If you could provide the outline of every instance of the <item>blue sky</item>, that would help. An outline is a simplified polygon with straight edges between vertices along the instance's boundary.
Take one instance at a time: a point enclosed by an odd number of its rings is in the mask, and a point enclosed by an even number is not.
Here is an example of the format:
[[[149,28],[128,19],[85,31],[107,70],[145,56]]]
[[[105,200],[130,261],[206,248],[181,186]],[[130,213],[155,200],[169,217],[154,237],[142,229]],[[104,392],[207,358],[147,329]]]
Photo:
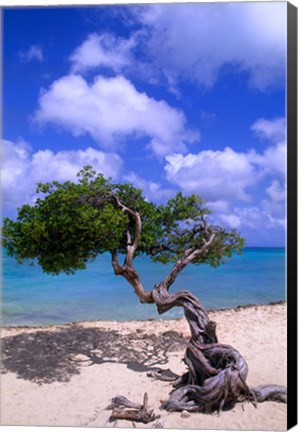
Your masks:
[[[217,3],[136,5],[122,6],[3,8],[3,117],[2,210],[3,216],[15,217],[17,207],[36,200],[35,185],[37,181],[74,180],[79,169],[88,164],[117,181],[128,181],[143,189],[146,197],[157,202],[164,202],[180,190],[185,194],[196,193],[202,196],[213,211],[212,221],[230,228],[236,228],[246,238],[249,246],[283,246],[285,240],[286,156],[286,109],[285,105],[286,47],[286,2],[256,3]]]

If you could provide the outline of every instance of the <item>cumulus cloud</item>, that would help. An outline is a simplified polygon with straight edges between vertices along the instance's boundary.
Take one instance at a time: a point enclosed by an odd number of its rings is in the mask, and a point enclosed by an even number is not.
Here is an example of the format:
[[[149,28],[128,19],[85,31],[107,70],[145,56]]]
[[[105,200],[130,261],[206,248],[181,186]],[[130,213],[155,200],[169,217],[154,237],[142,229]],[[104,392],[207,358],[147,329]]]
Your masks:
[[[267,140],[270,144],[262,151],[250,150],[246,152],[238,152],[228,147],[221,151],[204,150],[196,154],[172,154],[166,158],[167,162],[165,169],[168,180],[182,189],[184,193],[197,193],[207,200],[208,207],[216,213],[213,217],[216,223],[220,222],[231,228],[256,230],[285,229],[285,207],[286,191],[285,187],[286,163],[285,119],[259,119],[252,127],[258,138]],[[251,201],[254,194],[249,193],[251,188],[259,185],[258,200]],[[238,206],[242,200],[243,207]],[[251,204],[247,205],[250,200]]]
[[[286,47],[286,4],[280,3],[251,2],[253,3],[220,3],[180,4],[160,5],[156,4],[145,7],[135,7],[134,12],[135,19],[143,25],[146,30],[142,42],[143,49],[149,59],[150,73],[163,71],[164,77],[170,76],[172,87],[174,81],[185,79],[206,87],[212,87],[217,80],[223,66],[228,65],[234,66],[234,70],[247,73],[249,85],[262,90],[285,81]]]
[[[241,219],[235,214],[221,214],[220,217],[223,222],[229,227],[233,229],[236,229],[240,227],[241,225]]]
[[[267,195],[266,199],[262,200],[261,205],[262,209],[263,209],[272,216],[272,218],[280,220],[285,220],[286,210],[285,204],[286,198],[286,183],[282,184],[279,180],[274,179],[271,183],[266,189],[266,193]]]
[[[157,201],[161,201],[166,200],[174,196],[176,192],[174,189],[162,188],[160,183],[152,182],[154,181],[148,181],[143,179],[134,172],[131,172],[124,176],[124,180],[132,184],[137,188],[143,190],[144,195],[147,200],[156,202]]]
[[[285,244],[286,224],[286,220],[283,215],[281,217],[273,216],[271,212],[257,206],[248,206],[250,207],[241,208],[237,207],[233,209],[233,213],[230,215],[221,215],[217,222],[231,229],[237,229],[243,237],[249,239],[249,245],[252,246],[265,246],[263,245],[281,246]]]
[[[33,60],[39,61],[40,62],[44,61],[43,51],[41,47],[37,45],[32,45],[29,49],[24,51],[20,51],[18,54],[20,59],[24,62],[29,62]]]
[[[3,203],[13,207],[15,203],[19,204],[22,197],[26,200],[28,200],[28,195],[26,189],[27,189],[25,184],[30,174],[28,162],[28,156],[30,153],[30,145],[20,138],[16,144],[10,141],[2,140],[2,155],[1,178],[2,195]]]
[[[33,121],[41,125],[45,125],[49,123],[62,127],[76,136],[88,134],[103,148],[115,148],[126,138],[133,138],[144,137],[148,139],[148,146],[155,155],[162,156],[175,151],[185,152],[187,143],[198,140],[198,133],[186,130],[186,119],[183,113],[177,109],[173,108],[165,102],[156,100],[138,91],[131,82],[122,76],[107,78],[98,75],[91,85],[80,75],[68,75],[54,82],[50,88],[41,92],[39,99],[39,108],[33,116]]]
[[[35,198],[35,191],[36,183],[40,181],[44,182],[56,180],[62,182],[68,180],[76,181],[76,175],[83,166],[88,165],[92,165],[98,172],[102,172],[106,177],[111,176],[115,178],[119,175],[122,165],[122,160],[118,155],[111,153],[107,153],[91,148],[84,150],[54,152],[50,150],[40,150],[34,153],[28,143],[21,139],[15,143],[7,140],[2,141],[2,165],[1,172],[3,204],[10,208],[15,208],[25,203],[32,203]]]
[[[281,202],[285,200],[286,195],[285,186],[287,185],[282,186],[278,180],[273,180],[270,185],[266,190],[267,194],[268,194],[272,201],[277,202]]]
[[[239,221],[239,225],[245,226],[255,230],[263,229],[267,230],[273,228],[285,228],[285,220],[282,216],[281,218],[274,217],[267,211],[255,206],[251,206],[253,207],[237,208],[235,210],[235,214],[237,218],[238,216]]]
[[[222,213],[219,213],[218,217],[227,227],[232,228],[245,230],[247,228],[254,231],[259,230],[267,231],[273,229],[280,229],[284,230],[286,227],[286,212],[285,203],[286,195],[285,184],[284,186],[277,180],[273,180],[265,190],[267,198],[260,201],[259,205],[252,206],[236,207],[231,206],[224,209]]]
[[[221,200],[217,200],[215,201],[208,201],[206,204],[206,205],[212,212],[219,213],[228,213],[230,209],[229,202],[227,201]]]
[[[267,176],[273,177],[273,182],[266,192],[270,195],[277,194],[279,181],[284,181],[286,170],[285,119],[269,120],[261,119],[254,123],[252,129],[258,132],[258,136],[265,136],[272,144],[265,148],[262,152],[258,152],[254,149],[245,152],[238,152],[229,147],[219,151],[204,150],[196,154],[190,154],[184,155],[177,153],[167,156],[165,169],[168,180],[173,183],[179,185],[184,192],[202,194],[207,201],[222,203],[223,201],[248,200],[249,196],[245,190]]]
[[[208,201],[220,201],[240,199],[245,201],[250,200],[245,188],[256,183],[256,171],[253,165],[249,161],[246,154],[236,152],[232,149],[228,147],[221,151],[216,151],[206,150],[202,151],[197,154],[189,154],[185,156],[181,154],[174,154],[166,157],[167,163],[165,170],[169,181],[179,186],[185,193],[195,193],[201,195]]]
[[[262,200],[259,205],[239,207],[230,205],[222,209],[222,213],[220,206],[217,210],[218,212],[212,216],[214,223],[224,224],[226,227],[234,229],[240,229],[243,233],[248,229],[255,231],[266,231],[274,229],[280,229],[284,230],[286,228],[285,207],[285,199],[284,190],[278,186],[278,196],[274,195],[272,199],[269,195],[267,199]],[[273,181],[271,185],[266,191],[274,189],[277,187]],[[212,209],[212,205],[208,207]]]
[[[253,163],[259,166],[260,169],[263,170],[263,174],[271,174],[278,175],[282,178],[284,178],[286,171],[286,143],[285,139],[286,131],[286,122],[285,118],[277,118],[272,120],[264,119],[263,118],[256,121],[251,128],[256,134],[258,138],[267,140],[272,144],[264,150],[263,154],[259,154],[254,150],[249,153],[249,160]]]
[[[119,11],[128,28],[132,26],[132,31],[126,39],[107,32],[89,34],[79,47],[75,49],[69,59],[72,64],[71,71],[83,73],[91,69],[103,67],[110,68],[118,73],[124,70],[132,76],[136,74],[151,83],[166,84],[169,91],[179,97],[179,83],[186,80],[200,86],[209,88],[215,85],[224,67],[228,65],[236,72],[244,73],[249,85],[262,91],[272,86],[285,84],[286,54],[286,5],[280,2],[252,2],[250,3],[219,3],[135,5],[125,10],[119,7]]]
[[[72,64],[71,70],[75,73],[80,72],[82,73],[90,69],[98,67],[105,67],[110,68],[117,72],[121,71],[123,67],[129,65],[132,61],[132,56],[131,52],[135,44],[133,37],[129,39],[117,38],[114,35],[107,33],[100,34],[92,33],[87,38],[72,54],[69,59]]]
[[[259,170],[262,175],[270,174],[279,175],[284,177],[286,172],[286,146],[285,142],[281,142],[269,147],[265,149],[263,153],[259,153],[254,150],[250,151],[248,155],[248,160],[254,165],[259,167]]]
[[[271,120],[260,118],[252,125],[251,129],[256,133],[258,137],[263,138],[275,143],[277,142],[284,141],[285,139],[286,126],[286,122],[285,118],[278,118]]]

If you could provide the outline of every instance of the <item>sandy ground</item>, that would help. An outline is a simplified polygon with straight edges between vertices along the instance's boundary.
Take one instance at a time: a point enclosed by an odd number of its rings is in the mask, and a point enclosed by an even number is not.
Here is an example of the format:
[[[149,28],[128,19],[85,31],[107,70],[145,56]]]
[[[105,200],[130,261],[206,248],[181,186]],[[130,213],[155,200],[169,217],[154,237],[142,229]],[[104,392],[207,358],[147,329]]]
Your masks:
[[[160,402],[166,399],[172,387],[168,382],[152,380],[146,373],[156,367],[168,368],[179,374],[186,370],[185,364],[181,361],[189,333],[186,320],[180,319],[171,321],[87,322],[41,328],[2,328],[1,425],[12,425],[104,427],[133,427],[132,422],[125,420],[109,422],[111,411],[106,409],[116,395],[125,395],[128,399],[141,403],[145,391],[149,396],[149,405],[160,417],[163,428],[190,429],[258,430],[286,430],[286,405],[273,402],[259,403],[257,409],[250,403],[238,404],[232,409],[219,415],[169,413],[159,409]],[[240,351],[247,361],[249,367],[248,386],[272,383],[286,385],[286,304],[278,304],[212,312],[209,317],[217,322],[217,332],[220,342],[230,344]],[[146,425],[138,423],[137,428],[155,428],[155,422]]]

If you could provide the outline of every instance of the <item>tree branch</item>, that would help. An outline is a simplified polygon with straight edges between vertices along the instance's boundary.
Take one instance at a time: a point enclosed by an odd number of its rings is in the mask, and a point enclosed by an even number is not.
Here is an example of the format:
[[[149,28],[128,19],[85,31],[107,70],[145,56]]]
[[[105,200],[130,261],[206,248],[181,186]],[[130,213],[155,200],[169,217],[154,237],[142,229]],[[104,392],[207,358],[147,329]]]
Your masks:
[[[135,228],[133,241],[132,242],[131,235],[128,229],[127,234],[127,253],[125,261],[126,266],[127,265],[132,265],[132,261],[136,250],[138,246],[142,225],[140,214],[137,212],[132,210],[126,206],[114,195],[112,195],[116,202],[117,206],[121,208],[124,212],[133,218],[135,224]]]
[[[169,289],[169,288],[175,281],[179,273],[191,262],[200,255],[201,255],[207,251],[211,245],[214,239],[216,234],[212,231],[210,237],[207,242],[204,238],[204,245],[199,250],[193,247],[186,250],[181,259],[176,262],[168,276],[164,280],[162,283]]]
[[[112,252],[111,250],[112,264],[114,271],[115,275],[122,275],[124,270],[122,266],[120,266],[118,259],[117,250],[113,250]]]
[[[176,254],[178,253],[178,249],[172,248],[168,246],[159,244],[150,248],[150,255],[155,256],[160,253],[164,251],[168,251],[174,254]]]
[[[127,265],[126,260],[123,266],[120,265],[118,259],[117,250],[111,251],[112,263],[115,275],[119,275],[125,278],[130,285],[133,286],[135,292],[139,299],[141,303],[154,303],[152,296],[152,291],[146,291],[143,286],[141,282],[138,274],[132,265]]]

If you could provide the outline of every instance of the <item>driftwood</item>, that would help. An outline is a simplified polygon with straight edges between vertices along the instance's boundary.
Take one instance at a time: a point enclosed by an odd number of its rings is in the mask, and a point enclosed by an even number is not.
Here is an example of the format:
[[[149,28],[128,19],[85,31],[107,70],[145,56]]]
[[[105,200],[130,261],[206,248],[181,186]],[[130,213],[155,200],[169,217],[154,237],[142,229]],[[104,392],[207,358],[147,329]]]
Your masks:
[[[112,413],[110,417],[110,421],[122,419],[139,422],[148,423],[153,421],[159,418],[160,416],[154,414],[154,410],[148,410],[148,396],[145,392],[143,400],[143,404],[136,403],[129,400],[123,396],[118,396],[112,399],[112,404],[107,407],[107,409],[113,409]]]
[[[162,369],[157,369],[159,370],[149,371],[147,374],[148,377],[151,377],[155,379],[170,382],[174,382],[181,377],[169,369],[164,370]]]

